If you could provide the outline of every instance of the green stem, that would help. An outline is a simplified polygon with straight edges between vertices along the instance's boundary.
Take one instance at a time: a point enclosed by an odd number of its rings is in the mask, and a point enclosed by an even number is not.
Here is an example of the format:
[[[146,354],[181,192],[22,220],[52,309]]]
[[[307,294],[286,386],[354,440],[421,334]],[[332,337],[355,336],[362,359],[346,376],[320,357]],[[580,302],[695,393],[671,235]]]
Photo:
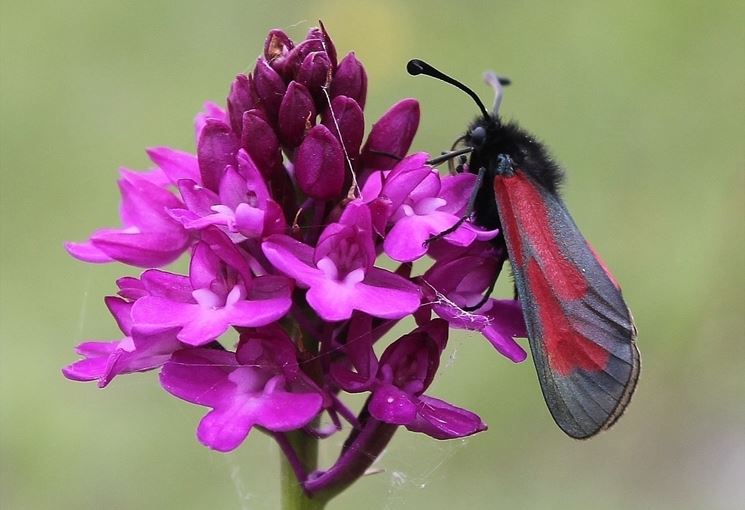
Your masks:
[[[301,483],[296,477],[292,467],[285,457],[281,454],[281,510],[322,510],[325,506],[325,501],[310,498],[305,492]],[[303,465],[306,473],[312,472],[317,468],[318,454],[318,440],[301,431],[295,431],[287,434],[289,441]]]

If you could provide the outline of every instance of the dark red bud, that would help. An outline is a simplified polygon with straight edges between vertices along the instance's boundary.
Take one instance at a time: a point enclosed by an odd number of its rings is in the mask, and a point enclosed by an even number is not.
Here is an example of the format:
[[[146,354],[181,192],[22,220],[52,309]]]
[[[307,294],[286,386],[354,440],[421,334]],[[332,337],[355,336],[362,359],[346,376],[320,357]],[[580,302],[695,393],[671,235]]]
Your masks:
[[[337,96],[332,100],[331,109],[327,108],[322,117],[322,123],[338,138],[339,132],[341,132],[341,139],[349,157],[353,160],[358,156],[364,133],[364,115],[362,110],[355,100],[346,96]],[[334,117],[330,114],[333,109]]]
[[[316,122],[316,111],[313,99],[305,86],[293,80],[289,85],[283,99],[279,110],[278,125],[278,130],[282,143],[287,146],[293,148],[300,144],[304,135]]]
[[[321,30],[321,34],[324,44],[327,53],[332,66],[332,69],[335,70],[337,66],[337,54],[335,46],[324,26],[322,22],[319,21],[320,28]]]
[[[266,178],[270,177],[274,170],[280,166],[282,160],[280,143],[272,128],[267,121],[263,113],[259,110],[254,109],[244,113],[243,119],[242,134],[240,145],[243,147],[264,176]]]
[[[232,84],[229,95],[227,99],[228,113],[233,131],[238,134],[241,133],[243,113],[257,107],[257,101],[250,78],[242,74],[238,74]]]
[[[303,41],[292,49],[285,59],[276,63],[275,68],[284,78],[288,82],[294,79],[300,66],[305,59],[307,55],[313,52],[320,52],[324,51],[323,42],[321,39],[312,39]]]
[[[274,121],[276,120],[280,105],[286,89],[284,81],[276,71],[263,59],[258,59],[253,76],[253,81],[255,93],[260,106],[265,112],[270,120]]]
[[[391,169],[397,163],[399,158],[403,158],[408,152],[418,127],[420,116],[419,103],[414,99],[404,99],[391,107],[372,127],[362,152],[362,159],[364,167],[379,170]]]
[[[311,94],[315,101],[317,106],[328,104],[322,89],[331,82],[331,64],[328,55],[324,52],[312,52],[306,56],[298,70],[296,76],[296,81],[304,85]]]
[[[340,143],[332,133],[323,125],[317,125],[310,130],[297,150],[294,164],[295,176],[299,188],[308,196],[323,200],[333,199],[341,194],[344,183],[345,165],[343,152]]]
[[[353,98],[364,110],[367,88],[367,76],[363,66],[352,51],[340,62],[332,81],[330,89],[331,97],[342,95]]]

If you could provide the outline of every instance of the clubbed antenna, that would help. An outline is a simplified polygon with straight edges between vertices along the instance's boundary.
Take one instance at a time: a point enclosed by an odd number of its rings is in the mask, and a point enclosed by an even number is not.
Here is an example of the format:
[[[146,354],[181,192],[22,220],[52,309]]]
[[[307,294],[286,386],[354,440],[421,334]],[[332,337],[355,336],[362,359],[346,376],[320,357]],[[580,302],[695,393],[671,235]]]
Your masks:
[[[435,78],[450,84],[458,88],[468,94],[476,103],[485,119],[489,120],[489,114],[483,103],[473,90],[462,83],[443,73],[427,63],[418,59],[413,59],[408,62],[407,67],[408,73],[414,76],[422,74]]]

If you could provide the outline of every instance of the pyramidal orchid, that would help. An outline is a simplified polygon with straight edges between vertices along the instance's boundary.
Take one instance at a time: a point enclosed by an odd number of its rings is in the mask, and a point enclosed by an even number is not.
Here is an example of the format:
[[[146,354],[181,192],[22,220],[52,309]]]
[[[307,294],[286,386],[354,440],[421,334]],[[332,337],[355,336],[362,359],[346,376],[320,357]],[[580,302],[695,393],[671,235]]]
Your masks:
[[[366,71],[353,52],[340,59],[324,27],[311,29],[305,39],[295,44],[283,30],[271,30],[251,73],[234,78],[224,107],[208,102],[195,119],[195,154],[161,146],[146,151],[154,167],[144,172],[120,171],[121,226],[97,230],[85,241],[65,244],[70,255],[88,263],[120,262],[145,269],[140,276],[119,278],[116,295],[104,299],[123,336],[115,340],[82,342],[76,349],[81,358],[62,370],[67,379],[108,385],[118,375],[159,369],[161,386],[172,395],[207,409],[197,428],[197,440],[218,452],[237,449],[254,430],[274,437],[283,455],[283,501],[286,508],[320,508],[369,470],[399,426],[441,440],[464,437],[487,429],[478,415],[429,394],[452,328],[479,331],[502,355],[518,363],[526,354],[513,338],[526,336],[518,302],[482,298],[502,268],[488,240],[497,235],[462,221],[476,176],[467,173],[443,176],[429,164],[427,153],[408,154],[419,123],[419,104],[412,98],[395,103],[365,134]],[[317,442],[333,434],[347,434],[344,447],[331,467],[315,465]],[[392,328],[408,316],[416,319],[413,331],[389,339]],[[365,393],[365,403],[355,412],[344,403],[345,394]],[[189,259],[187,274],[176,274],[163,268],[183,256]],[[413,261],[430,260],[429,270],[413,275]],[[399,264],[391,270],[381,263],[386,257]],[[237,332],[237,345],[226,338],[229,331]]]

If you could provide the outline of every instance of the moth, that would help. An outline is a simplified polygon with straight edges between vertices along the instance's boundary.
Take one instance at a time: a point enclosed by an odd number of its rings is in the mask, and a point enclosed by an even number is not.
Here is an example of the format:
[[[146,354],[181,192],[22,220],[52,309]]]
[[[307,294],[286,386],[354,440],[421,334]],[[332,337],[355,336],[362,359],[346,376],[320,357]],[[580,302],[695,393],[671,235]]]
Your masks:
[[[579,439],[588,438],[612,426],[625,410],[635,389],[640,369],[640,355],[636,346],[637,330],[618,283],[581,233],[558,194],[563,172],[551,158],[546,147],[514,122],[505,122],[499,115],[503,89],[510,81],[490,74],[487,80],[496,90],[495,108],[490,113],[472,89],[416,58],[408,63],[407,70],[412,75],[427,75],[454,85],[473,98],[481,112],[459,140],[466,148],[444,154],[437,163],[460,156],[464,163],[458,167],[478,175],[466,218],[487,229],[499,229],[500,233],[493,241],[509,259],[515,281],[516,295],[521,304],[527,329],[530,348],[545,401],[556,423],[569,436]]]

